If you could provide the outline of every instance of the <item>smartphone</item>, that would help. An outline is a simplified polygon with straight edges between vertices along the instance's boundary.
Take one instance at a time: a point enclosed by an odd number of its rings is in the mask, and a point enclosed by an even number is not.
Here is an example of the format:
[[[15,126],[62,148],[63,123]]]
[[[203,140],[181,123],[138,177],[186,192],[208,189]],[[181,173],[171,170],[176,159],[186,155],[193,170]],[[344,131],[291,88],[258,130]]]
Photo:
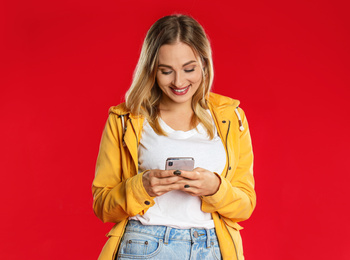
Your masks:
[[[194,158],[190,157],[169,157],[171,158],[167,158],[165,168],[167,170],[179,170],[192,171],[194,168]]]

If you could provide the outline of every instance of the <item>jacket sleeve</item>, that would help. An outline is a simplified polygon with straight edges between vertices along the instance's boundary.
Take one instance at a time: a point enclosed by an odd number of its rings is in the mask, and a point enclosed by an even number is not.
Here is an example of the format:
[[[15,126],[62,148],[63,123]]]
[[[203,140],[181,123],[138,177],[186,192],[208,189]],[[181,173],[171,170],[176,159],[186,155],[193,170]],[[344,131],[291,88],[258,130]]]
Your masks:
[[[219,189],[213,196],[202,196],[202,211],[212,213],[217,212],[222,216],[236,222],[242,221],[247,219],[251,216],[256,204],[256,196],[254,188],[253,165],[253,155],[251,139],[247,120],[243,111],[239,107],[239,110],[244,128],[243,132],[240,132],[238,140],[233,140],[238,142],[238,148],[239,154],[235,156],[231,155],[230,160],[230,165],[233,165],[232,160],[238,160],[237,167],[234,168],[233,176],[229,172],[230,180],[224,177],[219,175],[221,182]]]
[[[143,215],[154,203],[153,198],[148,195],[143,186],[142,179],[142,173],[136,175],[132,177],[125,179],[121,176],[130,176],[130,173],[123,175],[123,169],[130,169],[133,163],[128,153],[123,153],[123,149],[125,149],[122,145],[121,121],[116,114],[110,114],[102,134],[99,153],[97,159],[95,177],[92,184],[93,202],[93,208],[96,216],[104,222],[112,222],[116,223],[131,216],[134,216],[138,214]],[[128,159],[124,158],[128,155]],[[137,170],[133,168],[136,173]]]

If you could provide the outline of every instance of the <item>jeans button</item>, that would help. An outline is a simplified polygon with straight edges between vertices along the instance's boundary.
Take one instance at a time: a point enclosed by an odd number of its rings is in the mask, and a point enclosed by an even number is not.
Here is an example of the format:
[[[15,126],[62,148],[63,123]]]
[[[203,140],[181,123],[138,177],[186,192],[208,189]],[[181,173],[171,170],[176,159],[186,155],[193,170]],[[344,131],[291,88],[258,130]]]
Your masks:
[[[193,235],[194,235],[195,238],[198,238],[198,232],[196,230]]]

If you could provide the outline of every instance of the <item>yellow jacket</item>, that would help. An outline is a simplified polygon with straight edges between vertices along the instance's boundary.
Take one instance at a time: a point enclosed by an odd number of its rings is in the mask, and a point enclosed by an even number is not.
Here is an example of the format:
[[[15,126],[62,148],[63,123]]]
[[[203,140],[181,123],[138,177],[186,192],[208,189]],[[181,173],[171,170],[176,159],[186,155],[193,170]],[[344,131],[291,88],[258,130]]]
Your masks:
[[[155,204],[154,197],[150,197],[143,187],[142,174],[138,174],[138,153],[137,148],[140,140],[144,118],[130,114],[123,103],[115,107],[110,108],[109,115],[102,137],[96,167],[96,174],[92,185],[93,199],[93,208],[96,215],[104,222],[111,222],[116,223],[107,235],[109,238],[102,250],[99,259],[104,260],[114,260],[129,216],[142,215]],[[250,135],[246,118],[244,112],[238,106],[240,102],[217,94],[211,93],[207,101],[220,136],[223,141],[227,154],[227,160],[224,172],[220,175],[221,181],[220,188],[213,196],[202,196],[202,211],[211,213],[214,222],[223,260],[228,259],[244,260],[241,236],[239,232],[242,228],[236,223],[248,219],[254,210],[256,203],[256,195],[254,189],[253,166],[253,155]]]

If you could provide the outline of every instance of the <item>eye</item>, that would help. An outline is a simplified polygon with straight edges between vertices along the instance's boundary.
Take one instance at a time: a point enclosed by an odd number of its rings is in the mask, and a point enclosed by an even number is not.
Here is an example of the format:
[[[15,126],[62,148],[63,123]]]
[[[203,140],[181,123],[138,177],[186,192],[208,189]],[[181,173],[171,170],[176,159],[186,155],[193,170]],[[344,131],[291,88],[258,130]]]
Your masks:
[[[169,75],[173,72],[171,71],[161,71],[162,74],[167,75]]]
[[[197,66],[195,65],[191,65],[193,66],[188,66],[184,68],[184,70],[187,74],[188,73],[195,71],[195,70]]]

